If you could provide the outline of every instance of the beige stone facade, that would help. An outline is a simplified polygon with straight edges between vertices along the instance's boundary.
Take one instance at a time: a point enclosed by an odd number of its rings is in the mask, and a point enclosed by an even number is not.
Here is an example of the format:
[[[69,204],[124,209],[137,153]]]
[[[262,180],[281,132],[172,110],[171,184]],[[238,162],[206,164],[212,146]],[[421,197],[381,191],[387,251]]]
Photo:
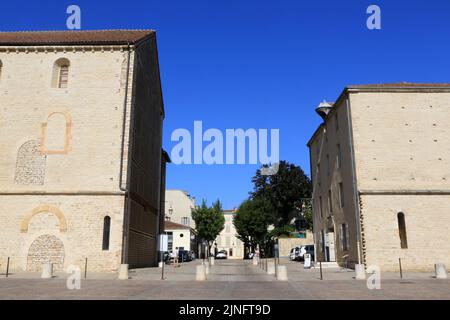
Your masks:
[[[192,210],[196,208],[195,197],[191,196],[186,191],[169,189],[170,190],[166,190],[165,197],[165,216],[166,220],[172,222],[183,225],[188,226],[193,229],[195,229],[195,222],[192,218]]]
[[[151,31],[83,31],[75,32],[0,33],[0,59],[2,68],[0,78],[0,222],[2,229],[0,236],[0,262],[3,266],[9,256],[12,270],[39,271],[43,262],[54,262],[57,271],[63,271],[70,265],[77,265],[83,268],[87,258],[89,271],[115,271],[121,263],[129,263],[131,268],[156,265],[156,239],[159,231],[162,155],[161,150],[163,109],[155,33]],[[68,69],[68,75],[63,71],[62,66]]]
[[[291,250],[296,247],[299,247],[307,245],[312,245],[314,244],[314,240],[312,232],[306,230],[306,234],[305,238],[296,238],[282,237],[278,238],[278,250],[279,257],[289,257],[290,253]]]
[[[237,232],[233,222],[237,210],[224,210],[225,223],[224,228],[216,239],[215,243],[215,247],[219,251],[223,250],[227,251],[228,255],[228,259],[244,259],[244,245],[242,241],[237,237]]]
[[[309,143],[313,184],[314,230],[317,261],[335,260],[342,265],[346,262],[351,266],[359,261],[367,266],[377,265],[386,271],[398,271],[400,258],[404,270],[432,271],[436,262],[450,265],[450,164],[450,85],[440,84],[414,84],[404,83],[391,85],[356,86],[346,88],[334,105],[322,104],[318,110],[325,120],[312,137]]]

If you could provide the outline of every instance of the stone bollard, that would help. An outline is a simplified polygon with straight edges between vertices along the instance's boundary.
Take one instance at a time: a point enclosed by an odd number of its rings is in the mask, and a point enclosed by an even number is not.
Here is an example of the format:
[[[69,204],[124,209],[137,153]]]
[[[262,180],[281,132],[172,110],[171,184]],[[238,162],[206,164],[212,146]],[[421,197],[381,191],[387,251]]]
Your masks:
[[[196,267],[196,281],[203,281],[207,280],[206,277],[206,266],[202,264]]]
[[[45,263],[44,265],[43,263],[42,275],[41,273],[41,278],[46,279],[48,279],[52,278],[53,274],[53,264],[51,263]]]
[[[258,260],[256,256],[254,256],[253,259],[253,266],[257,266],[258,264]]]
[[[438,263],[439,264],[435,264],[435,274],[437,279],[447,279],[447,275],[446,271],[445,266],[444,264]]]
[[[211,256],[210,261],[211,266],[214,266],[215,264],[215,259],[216,258],[212,257]]]
[[[355,279],[358,280],[365,280],[366,278],[365,270],[365,266],[362,264],[355,264],[355,274],[356,272]]]
[[[129,278],[128,269],[129,265],[127,264],[121,264],[119,270],[119,274],[118,279],[121,280],[128,280]]]
[[[268,261],[267,264],[267,274],[272,275],[276,274],[275,273],[275,262],[271,261]]]
[[[287,271],[287,267],[285,266],[278,266],[277,280],[282,281],[286,281],[288,280]]]

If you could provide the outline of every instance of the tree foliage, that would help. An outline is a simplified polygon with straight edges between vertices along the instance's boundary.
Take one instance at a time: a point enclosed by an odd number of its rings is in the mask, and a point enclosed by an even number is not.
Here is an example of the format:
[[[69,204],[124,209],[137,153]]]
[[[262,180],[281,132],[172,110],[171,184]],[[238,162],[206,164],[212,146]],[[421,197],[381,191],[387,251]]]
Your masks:
[[[238,209],[233,222],[240,240],[243,241],[246,247],[254,247],[258,244],[261,244],[268,234],[268,227],[273,221],[273,216],[272,214],[273,210],[270,203],[266,200],[262,199],[249,199],[242,203]]]
[[[195,222],[196,228],[197,233],[200,238],[207,241],[209,245],[213,242],[224,228],[225,220],[223,213],[222,206],[219,200],[213,203],[212,207],[208,207],[205,200],[203,200],[202,205],[192,210],[192,217]]]
[[[311,198],[312,188],[310,179],[306,176],[303,170],[299,167],[286,161],[280,161],[278,174],[267,176],[262,175],[259,169],[251,181],[254,183],[254,189],[251,195],[251,199],[263,199],[267,201],[271,204],[275,218],[275,227],[282,227],[289,224],[294,216],[301,210],[304,199]]]

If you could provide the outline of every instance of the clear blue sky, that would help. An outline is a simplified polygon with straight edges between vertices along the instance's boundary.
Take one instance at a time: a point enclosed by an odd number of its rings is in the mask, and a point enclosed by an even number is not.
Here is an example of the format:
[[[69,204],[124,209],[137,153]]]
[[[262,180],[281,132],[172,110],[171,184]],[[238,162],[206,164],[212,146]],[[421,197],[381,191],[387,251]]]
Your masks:
[[[162,83],[166,112],[164,146],[169,152],[174,145],[170,140],[171,132],[177,128],[192,129],[194,120],[202,120],[206,128],[275,128],[280,129],[280,157],[301,166],[309,174],[309,161],[306,143],[321,121],[314,111],[320,100],[335,100],[346,84],[357,84],[409,81],[414,82],[450,82],[450,1],[446,0],[328,0],[314,1],[298,0],[260,1],[250,0],[140,0],[116,1],[88,0],[60,1],[41,0],[37,1],[3,1],[0,13],[0,29],[4,31],[17,30],[46,30],[65,29],[66,9],[69,4],[78,4],[82,10],[82,29],[150,28],[157,29]],[[204,198],[210,201],[220,198],[227,209],[239,205],[252,189],[251,178],[257,166],[177,166],[171,165],[168,169],[167,187],[187,190],[198,199]],[[366,9],[371,4],[378,4],[382,10],[382,31],[371,31],[366,28]]]

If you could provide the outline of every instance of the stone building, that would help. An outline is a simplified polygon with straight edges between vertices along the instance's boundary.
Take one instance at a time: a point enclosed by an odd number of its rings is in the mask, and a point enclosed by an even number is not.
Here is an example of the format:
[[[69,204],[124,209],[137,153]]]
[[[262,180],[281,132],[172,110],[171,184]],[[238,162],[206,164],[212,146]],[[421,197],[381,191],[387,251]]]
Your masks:
[[[424,84],[400,83],[396,84],[350,86],[344,90],[335,103],[322,103],[317,110],[324,120],[309,141],[313,187],[314,229],[317,261],[337,261],[339,265],[361,263],[367,266],[376,265],[386,271],[398,271],[400,258],[404,270],[432,270],[435,263],[444,263],[450,267],[450,164],[450,84]]]
[[[196,206],[195,197],[188,194],[188,192],[181,190],[174,190],[170,189],[166,190],[165,203],[165,217],[167,221],[169,221],[187,226],[195,230],[195,222],[192,218],[192,211]]]
[[[196,235],[195,230],[188,226],[176,223],[169,221],[165,221],[165,232],[168,236],[168,252],[175,252],[176,247],[181,251],[190,251],[194,252],[196,257],[198,256],[198,243]]]
[[[3,266],[7,257],[11,258],[11,270],[39,271],[43,263],[52,262],[57,271],[64,271],[70,264],[83,267],[88,258],[88,271],[115,271],[121,263],[129,264],[131,268],[157,265],[156,241],[160,226],[159,219],[163,193],[161,189],[165,166],[162,150],[162,127],[164,114],[155,31],[116,30],[109,31],[4,32],[0,34],[0,222],[0,262]]]
[[[214,244],[214,250],[217,249],[217,251],[225,250],[227,253],[229,259],[244,259],[244,245],[242,241],[237,238],[237,232],[233,222],[237,209],[231,210],[222,210],[225,218],[225,223],[224,228],[217,238]]]

